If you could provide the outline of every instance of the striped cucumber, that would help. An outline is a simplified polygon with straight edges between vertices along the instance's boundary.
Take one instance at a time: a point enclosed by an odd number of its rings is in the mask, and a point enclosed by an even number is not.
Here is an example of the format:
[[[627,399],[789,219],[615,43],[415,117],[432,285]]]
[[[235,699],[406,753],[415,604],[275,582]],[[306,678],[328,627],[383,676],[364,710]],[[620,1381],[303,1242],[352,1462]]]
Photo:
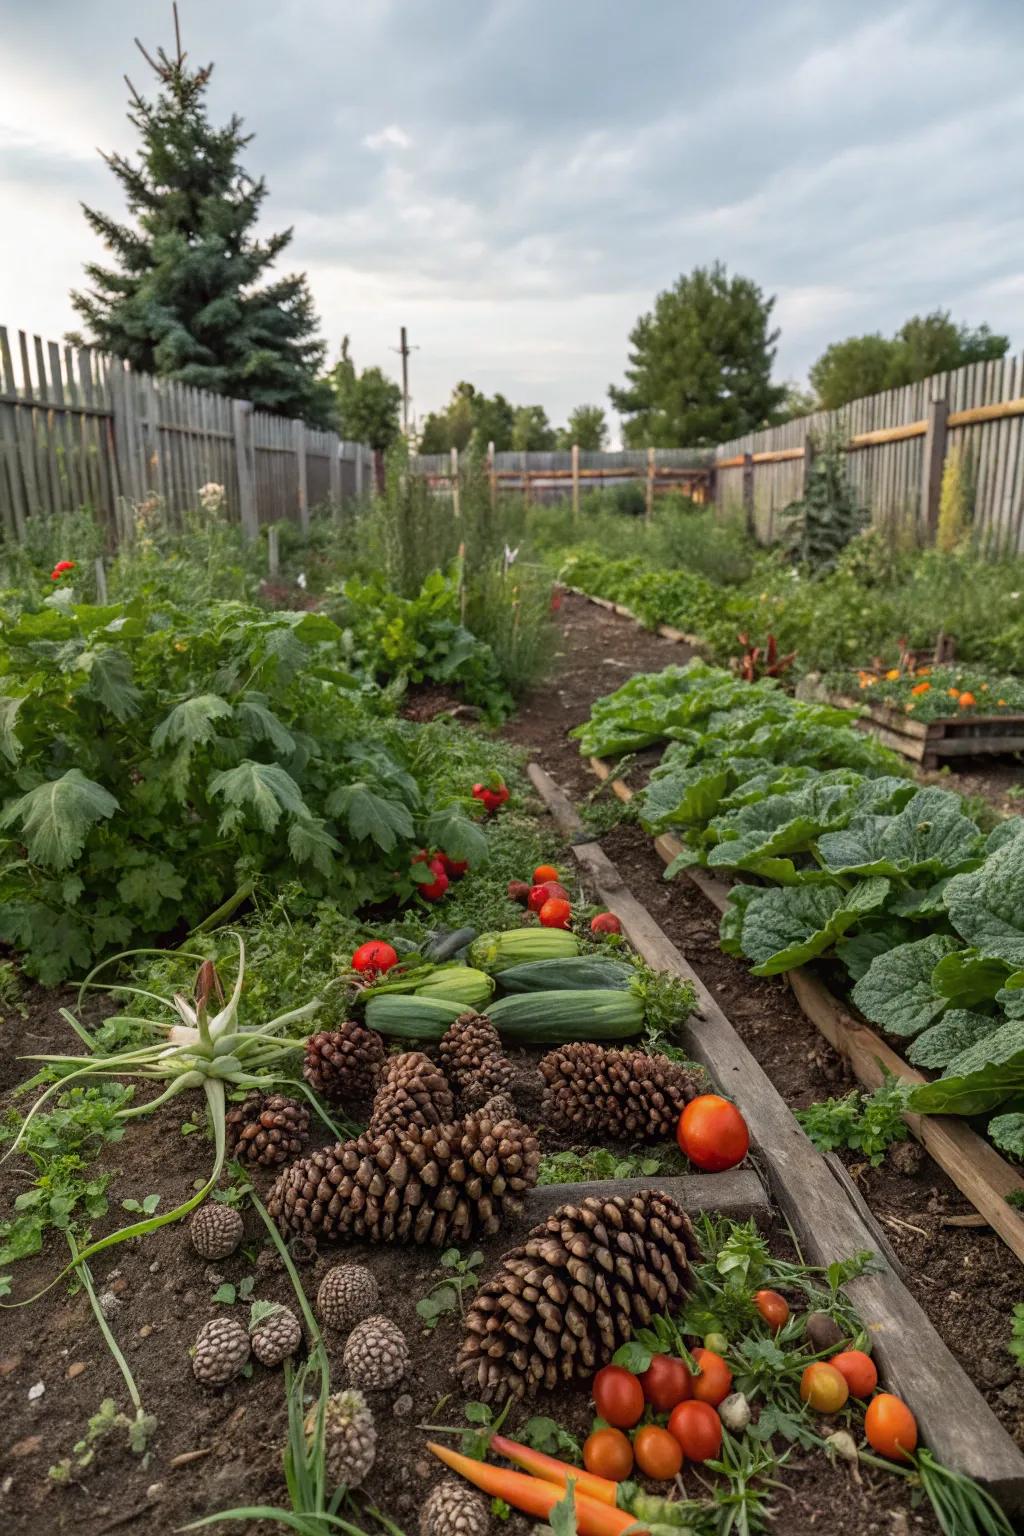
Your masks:
[[[571,957],[539,960],[508,967],[499,973],[499,985],[502,993],[596,989],[627,989],[636,974],[634,967],[627,962],[595,955]]]
[[[591,1041],[624,1039],[638,1035],[644,1024],[644,1005],[631,990],[581,989],[575,990],[521,993],[504,996],[488,1006],[487,1014],[505,1042],[526,1045],[553,1045],[576,1040]]]

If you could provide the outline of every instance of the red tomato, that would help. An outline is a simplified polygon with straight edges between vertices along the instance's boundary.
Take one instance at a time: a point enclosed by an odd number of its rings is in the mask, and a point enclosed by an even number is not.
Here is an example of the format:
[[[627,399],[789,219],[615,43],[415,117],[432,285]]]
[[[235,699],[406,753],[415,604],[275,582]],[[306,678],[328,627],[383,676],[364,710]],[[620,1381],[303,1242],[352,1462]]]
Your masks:
[[[629,1440],[621,1430],[616,1428],[606,1428],[593,1432],[583,1445],[583,1467],[593,1475],[617,1482],[627,1478],[633,1469],[634,1455]]]
[[[428,868],[434,875],[434,881],[417,884],[418,893],[429,902],[440,901],[448,889],[449,879],[440,857],[429,855],[425,852],[421,852],[412,859],[413,864],[426,863]]]
[[[509,798],[509,791],[505,785],[499,781],[498,787],[494,788],[480,783],[473,785],[472,792],[473,798],[480,800],[488,814],[493,815]]]
[[[864,1399],[869,1398],[877,1386],[878,1380],[878,1372],[870,1356],[860,1350],[848,1350],[839,1353],[830,1358],[828,1363],[842,1374],[847,1383],[851,1395]]]
[[[866,1437],[872,1448],[881,1454],[895,1460],[908,1460],[916,1447],[918,1434],[916,1421],[912,1412],[902,1400],[892,1394],[882,1393],[873,1398],[867,1408],[864,1425]]]
[[[827,1415],[836,1413],[844,1407],[849,1397],[849,1389],[845,1377],[828,1362],[816,1362],[807,1366],[801,1376],[800,1395],[816,1412]]]
[[[541,925],[547,927],[565,929],[570,927],[572,913],[569,901],[561,898],[554,897],[547,900],[540,909],[538,916]]]
[[[568,899],[568,892],[560,883],[548,881],[537,884],[531,887],[527,904],[529,910],[538,913],[546,901],[553,898]]]
[[[667,1413],[679,1403],[692,1396],[692,1380],[690,1372],[684,1361],[676,1357],[667,1355],[653,1355],[649,1368],[638,1377],[646,1399],[657,1413]]]
[[[687,1460],[702,1462],[716,1458],[721,1450],[722,1434],[722,1424],[717,1412],[710,1404],[698,1401],[683,1401],[673,1410],[668,1423],[668,1431],[678,1442]]]
[[[439,858],[447,875],[450,880],[457,880],[463,878],[469,869],[469,862],[465,860],[454,860],[447,854],[443,852],[439,854]]]
[[[772,1330],[777,1332],[784,1326],[790,1315],[789,1305],[783,1296],[772,1290],[760,1290],[754,1294],[753,1299],[759,1314]]]
[[[554,866],[547,864],[543,864],[536,867],[533,873],[533,885],[541,884],[552,881],[557,883],[559,879],[559,872]]]
[[[380,975],[389,970],[397,963],[398,955],[394,948],[386,942],[373,940],[360,945],[352,955],[351,965],[354,970],[371,977]]]
[[[700,1368],[699,1374],[692,1378],[692,1394],[694,1399],[716,1407],[729,1395],[732,1389],[733,1375],[727,1363],[717,1354],[705,1348],[698,1348],[692,1351],[694,1359]]]
[[[621,934],[622,929],[620,919],[610,912],[603,912],[594,916],[590,924],[591,933],[598,935],[615,934]]]
[[[646,1425],[637,1431],[634,1437],[633,1450],[637,1466],[641,1472],[651,1479],[665,1481],[674,1478],[683,1465],[683,1451],[678,1441],[668,1430],[654,1425]]]
[[[592,1396],[598,1415],[612,1426],[623,1429],[630,1428],[641,1418],[645,1406],[643,1389],[637,1377],[622,1367],[610,1365],[605,1367],[596,1374],[592,1386]]]
[[[680,1148],[690,1161],[703,1171],[716,1172],[725,1171],[741,1162],[749,1150],[749,1133],[745,1120],[733,1103],[715,1094],[704,1094],[687,1103],[677,1125],[677,1140]]]

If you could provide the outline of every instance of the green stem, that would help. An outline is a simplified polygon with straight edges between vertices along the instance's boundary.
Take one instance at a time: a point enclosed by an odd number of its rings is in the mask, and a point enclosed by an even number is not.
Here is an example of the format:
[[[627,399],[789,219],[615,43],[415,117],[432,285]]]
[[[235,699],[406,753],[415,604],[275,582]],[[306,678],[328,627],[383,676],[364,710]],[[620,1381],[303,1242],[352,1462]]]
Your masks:
[[[73,1235],[69,1229],[66,1234],[73,1258],[73,1266],[77,1269],[88,1296],[94,1315],[110,1351],[123,1377],[132,1403],[138,1413],[142,1413],[142,1401],[137,1385],[129,1366],[109,1327],[95,1292],[90,1271],[82,1261]]]
[[[149,1114],[184,1091],[202,1086],[204,1079],[198,1072],[186,1072],[174,1080],[163,1093],[153,1100],[118,1112],[118,1118],[125,1119],[139,1117]]]
[[[255,889],[255,880],[250,878],[246,881],[220,906],[193,929],[191,933],[206,933],[219,926],[221,922],[230,917],[242,903],[252,895]]]

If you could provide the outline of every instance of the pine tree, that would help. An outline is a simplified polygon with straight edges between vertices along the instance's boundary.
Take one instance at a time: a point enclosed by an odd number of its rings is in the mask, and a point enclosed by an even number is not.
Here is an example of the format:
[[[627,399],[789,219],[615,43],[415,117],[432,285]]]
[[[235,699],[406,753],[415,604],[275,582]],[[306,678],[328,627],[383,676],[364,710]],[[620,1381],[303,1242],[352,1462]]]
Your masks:
[[[329,426],[334,404],[329,385],[318,378],[326,354],[305,275],[276,276],[256,286],[291,241],[291,229],[259,240],[253,231],[267,190],[264,179],[252,180],[238,161],[250,139],[236,115],[221,129],[210,123],[204,98],[213,66],[191,69],[182,50],[175,7],[176,56],[159,49],[155,60],[138,44],[160,85],[154,101],[145,100],[128,81],[132,104],[127,116],[142,140],[137,161],[117,153],[103,156],[124,190],[131,221],[123,223],[83,204],[85,217],[116,260],[116,266],[86,265],[91,291],[71,293],[72,302],[88,327],[91,344],[128,360],[134,368],[254,402],[257,407]]]

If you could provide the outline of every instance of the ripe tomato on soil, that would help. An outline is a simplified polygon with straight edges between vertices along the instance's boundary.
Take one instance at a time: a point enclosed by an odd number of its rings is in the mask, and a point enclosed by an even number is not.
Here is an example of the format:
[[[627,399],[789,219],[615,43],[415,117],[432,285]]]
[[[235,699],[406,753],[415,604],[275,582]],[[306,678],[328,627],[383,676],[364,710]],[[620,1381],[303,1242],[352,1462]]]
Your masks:
[[[790,1313],[788,1301],[776,1291],[767,1289],[757,1291],[752,1298],[761,1317],[773,1331],[778,1332],[788,1320]]]
[[[694,1399],[714,1407],[718,1406],[731,1392],[733,1378],[732,1371],[724,1360],[716,1353],[705,1348],[698,1348],[692,1351],[694,1359],[700,1368],[699,1373],[692,1378],[692,1394]]]
[[[722,1423],[714,1407],[705,1402],[693,1400],[680,1403],[673,1411],[668,1422],[668,1431],[678,1442],[686,1459],[695,1462],[702,1462],[716,1458],[721,1450],[722,1436]]]
[[[637,1466],[642,1473],[652,1479],[662,1481],[674,1478],[683,1465],[683,1451],[679,1442],[668,1430],[655,1425],[646,1425],[636,1432],[633,1443],[633,1451]]]
[[[533,872],[533,884],[536,885],[551,881],[559,882],[559,872],[554,866],[547,864],[543,864],[536,867]]]
[[[622,929],[620,919],[610,912],[602,912],[594,916],[590,923],[590,931],[596,935],[621,934]]]
[[[872,1358],[864,1352],[857,1350],[845,1350],[831,1357],[828,1363],[843,1375],[846,1381],[851,1395],[864,1399],[870,1397],[878,1384],[878,1373]]]
[[[647,1401],[657,1413],[668,1413],[679,1403],[691,1397],[693,1388],[691,1373],[683,1360],[670,1355],[654,1355],[647,1370],[638,1377]]]
[[[639,1420],[644,1412],[645,1402],[643,1389],[637,1377],[622,1367],[611,1365],[605,1367],[595,1375],[592,1386],[592,1396],[598,1415],[612,1426],[623,1429],[632,1428]]]
[[[398,955],[394,948],[385,941],[371,940],[359,946],[354,952],[351,959],[351,968],[369,977],[379,976],[392,968],[398,962]]]
[[[539,912],[539,921],[542,926],[553,928],[568,929],[571,923],[571,906],[568,900],[556,897],[552,897],[544,903]]]
[[[828,1362],[815,1362],[806,1367],[801,1377],[800,1390],[801,1399],[817,1412],[826,1415],[834,1414],[844,1408],[849,1396],[848,1383],[840,1371]]]
[[[908,1460],[916,1447],[918,1435],[916,1419],[907,1405],[893,1394],[883,1393],[872,1398],[865,1415],[865,1435],[872,1448],[882,1455],[894,1460]]]
[[[546,901],[553,898],[568,900],[568,891],[558,881],[547,881],[535,884],[531,887],[527,903],[528,910],[539,913]]]
[[[412,858],[412,864],[425,863],[435,878],[430,882],[418,883],[417,888],[419,894],[429,902],[435,902],[442,899],[449,887],[449,879],[441,858],[423,851]]]
[[[592,1432],[583,1445],[583,1467],[593,1475],[606,1478],[612,1481],[620,1481],[628,1477],[632,1471],[634,1462],[633,1450],[627,1437],[619,1428],[605,1428]]]
[[[706,1172],[721,1172],[733,1167],[743,1160],[749,1148],[749,1132],[744,1118],[734,1104],[718,1095],[706,1094],[697,1097],[687,1104],[677,1124],[677,1141],[681,1150],[694,1165]]]

